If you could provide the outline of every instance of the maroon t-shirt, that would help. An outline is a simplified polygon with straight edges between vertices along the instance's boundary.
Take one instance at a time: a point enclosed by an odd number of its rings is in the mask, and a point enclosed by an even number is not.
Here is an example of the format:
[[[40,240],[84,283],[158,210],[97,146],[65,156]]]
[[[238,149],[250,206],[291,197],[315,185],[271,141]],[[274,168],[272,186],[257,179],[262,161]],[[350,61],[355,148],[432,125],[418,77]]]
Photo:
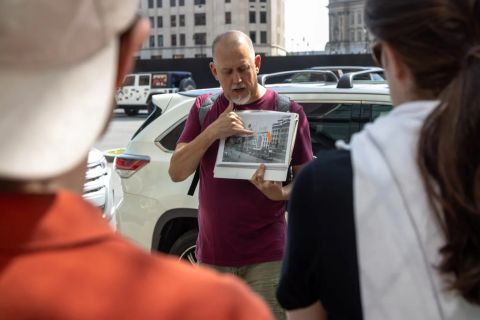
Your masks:
[[[285,241],[285,232],[284,201],[271,201],[248,180],[214,178],[213,174],[219,142],[217,141],[208,148],[200,163],[199,204],[198,220],[199,224],[199,236],[197,242],[197,258],[204,263],[220,266],[240,266],[282,259]],[[191,110],[183,132],[177,143],[187,143],[193,140],[202,130],[215,121],[228,105],[228,100],[221,94],[207,114],[202,126],[199,122],[198,110],[203,102],[209,95],[198,96]],[[302,108],[293,101],[290,110],[299,114],[298,129],[294,146],[291,164],[295,166],[304,164],[313,158],[308,122]],[[276,110],[276,93],[268,89],[265,94],[257,101],[248,105],[235,106],[235,110]]]

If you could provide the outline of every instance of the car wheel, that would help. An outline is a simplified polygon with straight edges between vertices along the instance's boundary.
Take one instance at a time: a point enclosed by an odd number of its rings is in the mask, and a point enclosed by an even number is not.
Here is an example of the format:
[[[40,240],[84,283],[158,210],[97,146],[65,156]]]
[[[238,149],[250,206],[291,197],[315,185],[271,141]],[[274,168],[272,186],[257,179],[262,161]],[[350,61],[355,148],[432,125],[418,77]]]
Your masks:
[[[195,253],[196,246],[196,242],[198,235],[198,230],[191,230],[181,235],[181,236],[175,241],[170,250],[169,253],[177,256],[181,259],[188,261],[193,264],[197,264],[197,261]]]
[[[180,81],[178,89],[180,91],[185,91],[192,90],[196,88],[196,84],[192,78],[185,78]]]
[[[134,116],[138,114],[139,113],[138,109],[130,108],[124,108],[124,111],[127,116]]]

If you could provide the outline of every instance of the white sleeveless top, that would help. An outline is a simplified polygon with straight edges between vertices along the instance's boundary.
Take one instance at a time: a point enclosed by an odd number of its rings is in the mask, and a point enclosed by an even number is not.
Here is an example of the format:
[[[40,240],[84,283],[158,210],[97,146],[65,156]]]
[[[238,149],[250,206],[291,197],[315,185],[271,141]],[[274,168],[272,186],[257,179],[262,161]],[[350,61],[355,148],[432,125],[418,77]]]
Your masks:
[[[480,307],[467,303],[457,292],[445,291],[445,278],[435,269],[441,258],[438,251],[444,243],[444,238],[429,205],[416,161],[418,136],[424,120],[437,105],[438,101],[415,101],[398,106],[389,114],[366,126],[364,130],[353,136],[351,144],[354,179],[354,200],[359,266],[359,273],[364,319],[369,320],[412,319],[447,319],[451,320],[480,319]]]

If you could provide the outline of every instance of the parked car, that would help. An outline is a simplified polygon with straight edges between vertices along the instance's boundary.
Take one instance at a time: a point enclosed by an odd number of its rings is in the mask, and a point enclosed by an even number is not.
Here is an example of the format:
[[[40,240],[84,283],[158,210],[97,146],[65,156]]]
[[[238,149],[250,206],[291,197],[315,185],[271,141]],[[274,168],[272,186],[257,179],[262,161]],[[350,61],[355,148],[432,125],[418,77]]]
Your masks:
[[[384,82],[385,80],[384,71],[382,68],[374,67],[348,66],[319,66],[317,67],[313,67],[301,70],[285,71],[263,75],[259,75],[259,82],[265,85],[276,83],[309,83],[330,82],[337,83],[345,74],[356,74],[356,80],[357,82],[362,80]]]
[[[216,93],[220,88],[189,91],[180,93],[153,96],[153,101],[158,107],[145,122],[129,143],[124,154],[116,157],[115,168],[121,179],[123,197],[116,209],[118,227],[119,231],[145,249],[170,253],[195,262],[195,243],[198,231],[197,218],[198,197],[196,188],[192,183],[193,175],[183,182],[173,183],[170,179],[168,173],[169,162],[196,96],[206,93]],[[352,134],[361,130],[365,124],[390,111],[392,107],[390,100],[387,84],[353,83],[351,88],[344,82],[355,77],[337,82],[348,88],[337,87],[337,83],[295,83],[272,85],[268,87],[293,99],[302,105],[309,121],[313,149],[315,153],[321,150],[335,148],[338,140],[348,143]]]
[[[334,72],[339,79],[345,75],[345,74],[349,74],[356,73],[363,71],[368,71],[359,76],[356,77],[356,80],[384,81],[385,80],[383,68],[376,67],[354,66],[315,66],[306,70],[328,70]]]
[[[104,218],[109,221],[114,228],[116,227],[116,221],[113,212],[114,196],[114,192],[111,181],[111,169],[107,166],[107,161],[103,154],[98,149],[92,148],[88,155],[87,169],[86,174],[83,197],[97,207],[102,210]]]
[[[139,110],[146,109],[149,113],[153,110],[153,106],[151,97],[156,94],[172,93],[196,89],[196,84],[190,72],[178,71],[163,71],[161,72],[146,72],[130,74],[126,76],[122,85],[118,90],[115,97],[117,108],[123,108],[125,113],[130,116],[138,114]]]

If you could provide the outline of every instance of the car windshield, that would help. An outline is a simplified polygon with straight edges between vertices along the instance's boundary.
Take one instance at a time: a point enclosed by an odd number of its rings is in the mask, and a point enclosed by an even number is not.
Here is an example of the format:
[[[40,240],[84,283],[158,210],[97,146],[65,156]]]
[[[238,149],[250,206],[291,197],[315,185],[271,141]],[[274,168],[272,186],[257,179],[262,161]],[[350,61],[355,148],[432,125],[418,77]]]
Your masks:
[[[135,77],[133,76],[127,76],[124,81],[123,84],[124,88],[126,86],[133,86],[135,82]]]
[[[171,75],[171,79],[172,87],[179,87],[180,83],[181,80],[185,78],[189,77],[189,74],[185,73],[172,73]]]

